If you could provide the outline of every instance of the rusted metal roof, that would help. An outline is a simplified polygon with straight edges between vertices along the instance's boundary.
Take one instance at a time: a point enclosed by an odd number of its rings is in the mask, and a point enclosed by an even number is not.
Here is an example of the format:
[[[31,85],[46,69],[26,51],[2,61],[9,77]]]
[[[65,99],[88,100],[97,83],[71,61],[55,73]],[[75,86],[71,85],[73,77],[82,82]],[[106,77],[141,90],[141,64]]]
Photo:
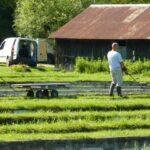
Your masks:
[[[57,31],[53,33],[49,36],[50,38],[61,39],[150,39],[150,4],[124,4],[120,5],[92,5],[62,27]]]

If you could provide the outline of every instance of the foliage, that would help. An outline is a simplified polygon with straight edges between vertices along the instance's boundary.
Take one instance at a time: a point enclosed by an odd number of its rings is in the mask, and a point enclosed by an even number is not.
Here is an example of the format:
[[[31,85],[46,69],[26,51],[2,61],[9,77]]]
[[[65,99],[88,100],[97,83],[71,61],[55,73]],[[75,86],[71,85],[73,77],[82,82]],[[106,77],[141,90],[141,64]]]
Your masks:
[[[43,0],[44,1],[36,0],[22,0],[17,2],[17,7],[15,15],[14,24],[15,30],[19,36],[43,37],[47,37],[49,33],[56,30],[70,20],[75,16],[79,14],[79,13],[90,5],[93,4],[109,4],[114,3],[114,4],[118,3],[122,4],[123,3],[149,3],[149,1],[147,0],[138,0],[134,1],[128,0],[81,0]]]
[[[16,0],[11,1],[13,0],[1,0],[0,2],[0,6],[2,6],[4,8],[9,8],[14,9],[16,4]]]
[[[16,0],[0,0],[0,41],[0,43],[2,39],[1,38],[6,38],[4,37],[12,36],[14,33],[12,28],[13,20],[13,15],[16,4]]]
[[[15,15],[15,19],[14,23],[15,31],[17,31],[18,35],[21,36],[40,37],[47,37],[49,32],[51,32],[55,30],[62,25],[67,22],[73,17],[79,13],[81,9],[81,5],[80,0],[41,0],[43,1],[39,0],[35,1],[35,0],[23,0],[17,2],[17,7]]]
[[[82,73],[90,73],[103,72],[108,71],[108,64],[106,59],[100,60],[102,59],[95,60],[91,60],[87,58],[77,57],[75,67],[77,72]]]
[[[44,1],[36,0],[5,0],[1,0],[0,3],[0,20],[1,18],[0,27],[0,38],[11,36],[14,34],[12,30],[13,18],[14,20],[14,25],[13,25],[15,30],[19,36],[23,36],[42,37],[47,37],[48,34],[63,25],[90,5],[93,4],[116,4],[121,3],[119,4],[132,3],[149,3],[149,0],[96,0],[42,0]],[[16,5],[17,3],[17,7],[16,9]],[[15,14],[14,16],[14,12],[15,10]]]
[[[87,58],[77,57],[75,67],[77,72],[82,73],[93,73],[109,71],[108,67],[108,63],[106,59],[100,60],[101,59],[97,60],[91,60]],[[127,68],[129,73],[136,74],[141,74],[141,73],[149,75],[150,65],[150,60],[143,60],[143,61],[139,59],[138,61],[133,62],[129,60],[125,60],[125,65]]]
[[[139,60],[134,62],[127,60],[125,62],[126,67],[127,65],[128,71],[129,72],[133,74],[137,74],[146,73],[150,70],[150,60],[143,60],[143,61],[139,59]]]
[[[17,72],[31,72],[30,68],[26,65],[24,65],[18,64],[20,65],[15,65],[11,66],[11,70]]]

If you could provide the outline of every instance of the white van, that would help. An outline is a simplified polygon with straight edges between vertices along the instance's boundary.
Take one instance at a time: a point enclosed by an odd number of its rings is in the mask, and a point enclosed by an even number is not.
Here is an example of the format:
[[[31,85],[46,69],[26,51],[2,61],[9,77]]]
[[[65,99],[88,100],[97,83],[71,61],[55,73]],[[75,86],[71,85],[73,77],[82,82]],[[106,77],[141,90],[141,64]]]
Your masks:
[[[26,64],[30,66],[36,66],[37,62],[37,45],[36,41],[28,38],[24,38],[16,37],[14,38],[8,38],[3,41],[0,46],[0,61],[1,63],[5,63],[9,66],[13,64]]]

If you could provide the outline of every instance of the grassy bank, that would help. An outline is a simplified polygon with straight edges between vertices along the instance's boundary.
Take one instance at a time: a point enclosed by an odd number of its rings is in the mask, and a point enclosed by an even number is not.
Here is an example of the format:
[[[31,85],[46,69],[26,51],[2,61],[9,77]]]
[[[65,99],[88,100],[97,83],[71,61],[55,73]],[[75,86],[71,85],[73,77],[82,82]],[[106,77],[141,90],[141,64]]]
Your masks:
[[[84,96],[72,98],[70,98],[50,99],[28,99],[21,97],[10,97],[7,101],[7,97],[2,97],[0,101],[0,110],[1,112],[12,111],[22,110],[27,111],[35,111],[40,110],[57,112],[64,111],[113,111],[118,110],[116,111],[131,110],[146,110],[150,109],[150,104],[149,102],[150,96],[148,95],[139,96],[139,98],[137,94],[137,97],[131,97],[127,99],[125,97],[124,99],[118,97],[114,98],[110,98],[106,96]]]
[[[46,133],[16,133],[0,134],[0,141],[19,141],[36,140],[50,140],[74,139],[97,139],[109,137],[136,137],[149,136],[150,130],[150,129],[136,129],[134,130],[106,130],[95,132],[85,132],[77,133],[79,132],[73,133],[52,133],[54,134]]]

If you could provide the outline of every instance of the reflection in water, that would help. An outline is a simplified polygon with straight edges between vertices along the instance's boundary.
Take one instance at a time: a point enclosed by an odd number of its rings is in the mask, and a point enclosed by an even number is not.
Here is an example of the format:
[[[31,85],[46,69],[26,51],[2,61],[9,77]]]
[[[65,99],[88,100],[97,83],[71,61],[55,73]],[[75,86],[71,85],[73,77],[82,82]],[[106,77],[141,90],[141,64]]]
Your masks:
[[[113,138],[108,139],[90,140],[56,140],[58,141],[53,140],[49,141],[39,141],[21,142],[16,142],[4,143],[0,143],[0,150],[143,150],[147,147],[149,147],[150,149],[150,137],[144,137],[142,138],[117,138],[111,139]]]

